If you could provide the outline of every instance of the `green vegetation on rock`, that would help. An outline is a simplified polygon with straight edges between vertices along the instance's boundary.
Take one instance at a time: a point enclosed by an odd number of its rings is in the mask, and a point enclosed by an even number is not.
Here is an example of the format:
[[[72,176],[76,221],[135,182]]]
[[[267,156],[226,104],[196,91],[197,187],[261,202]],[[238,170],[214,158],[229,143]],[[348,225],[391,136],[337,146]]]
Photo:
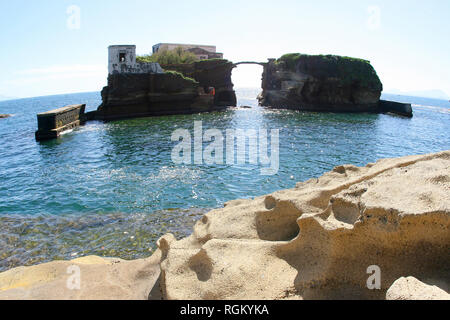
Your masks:
[[[228,62],[228,60],[221,58],[212,58],[210,59],[203,59],[198,61],[198,63],[205,62],[213,62],[211,61],[220,62],[218,61],[223,62]]]
[[[195,83],[199,83],[196,80],[190,77],[188,77],[181,73],[181,72],[169,70],[165,70],[166,75],[167,74],[170,74],[178,76],[184,79],[185,80]]]
[[[193,63],[199,60],[196,55],[190,52],[185,51],[181,46],[173,50],[165,50],[157,52],[152,55],[148,55],[138,56],[136,57],[137,62],[145,63],[154,62],[158,63],[162,65],[179,64]]]
[[[344,56],[332,55],[310,55],[298,53],[290,53],[284,55],[275,62],[276,65],[283,65],[286,70],[295,72],[298,71],[306,73],[318,78],[338,78],[345,84],[349,84],[358,83],[363,86],[373,86],[377,87],[382,85],[376,73],[369,61],[362,59]]]
[[[278,65],[284,62],[287,68],[293,70],[291,69],[295,69],[296,66],[301,57],[306,55],[298,53],[290,53],[284,55],[278,59],[277,59],[275,63]]]
[[[344,62],[361,63],[370,64],[370,61],[362,59],[345,56],[331,55],[310,55],[298,53],[290,53],[284,55],[277,60],[276,61],[277,64],[280,64],[281,62],[285,62],[288,68],[294,68],[297,64],[302,58],[306,59],[307,58],[319,58],[325,61]]]

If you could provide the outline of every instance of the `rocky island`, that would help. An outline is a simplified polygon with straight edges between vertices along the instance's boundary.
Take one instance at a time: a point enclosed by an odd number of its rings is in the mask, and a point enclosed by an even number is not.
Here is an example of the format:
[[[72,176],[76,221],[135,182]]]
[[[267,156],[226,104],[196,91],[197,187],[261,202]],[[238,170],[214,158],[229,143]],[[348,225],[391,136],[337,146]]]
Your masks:
[[[182,63],[167,63],[145,62],[136,59],[135,46],[109,46],[109,67],[108,86],[102,90],[102,104],[91,118],[106,120],[134,117],[197,113],[222,110],[227,107],[236,106],[236,96],[232,79],[232,71],[240,64],[254,62],[242,62],[234,63],[222,58],[214,58]],[[352,112],[393,113],[408,117],[412,116],[411,105],[380,100],[383,86],[375,70],[369,62],[361,59],[331,55],[309,55],[296,53],[283,55],[280,59],[269,59],[267,63],[256,63],[264,66],[262,85],[263,90],[258,99],[261,106],[273,108],[282,108],[320,112]],[[206,92],[212,88],[215,93]]]
[[[108,86],[102,90],[102,104],[92,117],[98,120],[112,120],[124,118],[196,113],[222,110],[227,107],[236,105],[236,98],[231,79],[232,63],[223,59],[215,59],[198,61],[184,64],[168,65],[140,62],[136,60],[135,46],[122,46],[109,46],[109,65]],[[206,92],[210,88],[214,88],[214,93]]]
[[[30,267],[21,267],[0,273],[0,299],[273,299],[449,299],[450,272],[448,267],[450,263],[450,150],[439,153],[381,160],[363,167],[340,165],[321,177],[297,184],[295,188],[252,199],[231,201],[222,208],[211,211],[198,222],[191,236],[179,241],[169,234],[158,240],[159,249],[150,258],[133,261],[95,257],[86,257],[71,261],[58,261]],[[67,289],[67,267],[77,266],[85,280],[81,282],[79,290]],[[379,283],[371,281],[373,271],[380,273]]]
[[[265,65],[264,69],[262,87],[263,91],[258,98],[261,106],[277,108],[283,108],[319,112],[360,112],[381,113],[390,112],[399,113],[406,116],[412,116],[412,111],[410,105],[384,102],[380,102],[381,93],[383,89],[382,83],[370,62],[362,59],[332,55],[309,55],[297,53],[283,55],[280,59],[269,59],[269,63]]]
[[[96,120],[107,121],[128,118],[220,111],[238,104],[232,81],[232,70],[241,64],[258,64],[264,67],[262,83],[262,91],[258,98],[260,106],[318,112],[352,112],[389,113],[409,117],[413,115],[411,105],[407,104],[380,100],[383,86],[375,70],[369,62],[361,59],[331,55],[287,54],[278,59],[270,59],[266,62],[242,62],[234,63],[223,58],[222,54],[207,51],[192,45],[182,45],[187,48],[176,47],[173,51],[180,56],[187,54],[192,55],[193,59],[179,63],[171,63],[169,59],[156,59],[153,55],[144,57],[136,55],[136,45],[114,45],[109,47],[108,85],[101,91],[102,103],[97,110],[79,116],[83,121]],[[47,134],[40,129],[36,134],[37,140],[58,137],[62,131],[57,134]],[[62,121],[57,128],[69,128],[71,123]],[[165,51],[170,58],[171,52]],[[153,61],[166,62],[161,64]],[[56,112],[61,109],[49,111]],[[197,51],[197,56],[192,53]]]

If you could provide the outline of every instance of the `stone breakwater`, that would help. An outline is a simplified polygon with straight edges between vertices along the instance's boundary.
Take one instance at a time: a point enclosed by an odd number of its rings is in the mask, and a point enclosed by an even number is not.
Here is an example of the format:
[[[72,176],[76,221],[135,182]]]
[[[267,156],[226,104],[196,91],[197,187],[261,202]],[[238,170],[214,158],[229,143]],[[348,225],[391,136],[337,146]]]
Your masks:
[[[0,274],[0,299],[161,299],[432,299],[449,299],[450,268],[450,150],[434,154],[382,160],[363,167],[341,165],[319,178],[300,183],[293,189],[280,191],[250,200],[236,200],[208,213],[197,223],[191,236],[178,241],[170,233],[158,241],[159,250],[149,259],[133,261],[89,257],[67,262],[54,262],[37,266],[13,269]],[[67,266],[78,265],[81,274],[80,291],[67,290]],[[375,266],[380,272],[379,287],[369,289],[370,269]]]

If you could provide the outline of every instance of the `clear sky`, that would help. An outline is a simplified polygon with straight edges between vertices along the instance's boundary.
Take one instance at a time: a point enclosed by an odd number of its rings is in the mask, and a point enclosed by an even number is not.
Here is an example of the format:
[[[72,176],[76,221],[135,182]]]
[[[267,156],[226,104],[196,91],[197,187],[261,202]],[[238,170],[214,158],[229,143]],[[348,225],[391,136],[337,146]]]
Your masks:
[[[8,1],[0,0],[0,38],[1,42],[0,61],[0,96],[25,97],[88,91],[99,91],[106,84],[107,72],[107,46],[114,44],[136,44],[138,54],[150,53],[153,43],[166,42],[213,44],[229,59],[236,62],[245,60],[264,61],[270,57],[278,57],[285,53],[293,52],[348,55],[370,60],[380,76],[386,90],[417,91],[439,89],[450,95],[450,1],[446,0],[394,0],[287,1],[241,0],[217,1],[89,0],[41,0],[37,1],[23,0]],[[234,71],[233,79],[237,87],[260,87],[262,67],[257,66],[241,66]]]

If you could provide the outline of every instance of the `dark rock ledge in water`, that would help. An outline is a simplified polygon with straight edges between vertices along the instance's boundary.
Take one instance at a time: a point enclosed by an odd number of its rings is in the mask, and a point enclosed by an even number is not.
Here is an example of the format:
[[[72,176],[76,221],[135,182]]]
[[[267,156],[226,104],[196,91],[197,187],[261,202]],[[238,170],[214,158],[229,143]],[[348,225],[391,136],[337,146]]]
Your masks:
[[[342,165],[316,179],[297,184],[295,188],[248,200],[235,200],[207,214],[196,224],[190,237],[178,241],[171,233],[158,240],[158,249],[151,258],[129,261],[91,256],[70,261],[57,261],[30,267],[21,267],[0,273],[0,299],[139,299],[200,300],[345,299],[450,299],[448,267],[450,263],[450,200],[448,193],[450,186],[450,150],[439,153],[383,160],[361,167]],[[81,282],[76,279],[81,274]]]

